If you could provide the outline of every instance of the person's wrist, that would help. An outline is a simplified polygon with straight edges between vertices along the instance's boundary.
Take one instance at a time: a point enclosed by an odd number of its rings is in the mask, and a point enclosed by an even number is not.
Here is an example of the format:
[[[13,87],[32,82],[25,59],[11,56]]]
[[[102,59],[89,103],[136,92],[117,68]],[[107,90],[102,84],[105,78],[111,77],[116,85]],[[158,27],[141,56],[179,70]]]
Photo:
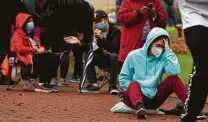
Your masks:
[[[170,50],[170,47],[168,46],[164,48],[166,50],[164,51]]]

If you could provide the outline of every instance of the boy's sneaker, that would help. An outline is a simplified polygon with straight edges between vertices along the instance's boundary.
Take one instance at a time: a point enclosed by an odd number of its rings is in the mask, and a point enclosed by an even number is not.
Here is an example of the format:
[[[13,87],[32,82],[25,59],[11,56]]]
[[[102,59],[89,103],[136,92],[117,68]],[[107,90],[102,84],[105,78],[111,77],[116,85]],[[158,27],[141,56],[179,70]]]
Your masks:
[[[77,76],[73,76],[71,80],[70,81],[74,83],[80,83],[81,79],[81,77]]]
[[[205,112],[201,112],[197,117],[197,120],[203,120],[207,118],[207,117]]]
[[[58,86],[69,86],[69,84],[66,80],[62,79],[61,79],[58,84]]]
[[[83,90],[82,88],[82,92],[85,93],[99,93],[99,89],[98,85],[94,84],[88,84]]]
[[[140,104],[138,105],[137,106],[137,111],[135,113],[139,119],[146,119],[147,111],[145,108],[144,104]]]
[[[56,78],[52,78],[50,84],[50,85],[55,86],[57,86],[57,79]]]
[[[36,86],[35,91],[38,92],[50,93],[54,91],[53,90],[52,88],[47,88],[43,86],[39,85],[40,86]]]
[[[119,91],[117,87],[115,86],[110,86],[108,92],[109,90],[110,95],[118,95],[119,93]]]

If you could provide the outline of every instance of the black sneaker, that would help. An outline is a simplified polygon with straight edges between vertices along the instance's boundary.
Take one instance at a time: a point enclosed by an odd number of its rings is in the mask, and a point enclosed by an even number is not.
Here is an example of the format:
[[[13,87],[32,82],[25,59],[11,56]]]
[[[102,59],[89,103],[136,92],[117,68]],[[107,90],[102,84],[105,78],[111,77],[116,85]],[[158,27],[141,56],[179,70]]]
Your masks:
[[[207,113],[203,112],[202,112],[197,116],[197,120],[203,120],[207,118]]]
[[[83,90],[82,88],[82,92],[85,93],[99,93],[99,87],[97,87],[91,84],[88,84]]]
[[[168,110],[163,109],[159,109],[166,114],[171,115],[182,116],[180,115],[184,113],[184,108],[183,110],[184,104],[182,103],[177,103],[176,107],[172,109]],[[197,116],[197,120],[202,120],[207,118],[207,113],[206,112],[202,112]]]
[[[118,95],[119,93],[119,91],[117,87],[115,86],[110,86],[108,92],[109,90],[110,95]]]
[[[139,119],[146,119],[147,111],[145,108],[144,104],[140,104],[138,105],[137,106],[137,111],[135,113]]]

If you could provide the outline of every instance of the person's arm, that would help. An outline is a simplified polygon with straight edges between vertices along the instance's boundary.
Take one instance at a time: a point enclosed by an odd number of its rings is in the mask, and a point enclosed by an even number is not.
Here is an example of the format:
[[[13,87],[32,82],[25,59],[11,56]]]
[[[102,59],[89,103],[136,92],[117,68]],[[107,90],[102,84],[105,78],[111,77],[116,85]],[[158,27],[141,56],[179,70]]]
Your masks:
[[[180,66],[180,65],[176,56],[170,48],[169,50],[165,51],[164,55],[166,60],[165,64],[164,65],[165,69],[165,73],[169,75],[179,75],[181,71]]]
[[[119,31],[115,31],[117,32],[114,32],[112,40],[108,40],[107,38],[99,39],[98,39],[97,43],[99,47],[103,48],[109,52],[117,52],[119,48],[120,44],[119,41],[120,43],[121,32]]]
[[[132,54],[129,54],[126,59],[121,70],[119,77],[119,81],[120,85],[123,90],[126,90],[131,82],[132,82],[133,78],[132,79],[133,75],[134,70],[133,72],[133,66],[131,60],[132,62],[131,55]]]
[[[17,35],[14,35],[14,38],[12,38],[12,43],[14,43],[16,51],[18,52],[16,53],[23,54],[27,54],[25,55],[29,54],[32,55],[36,53],[37,51],[37,50],[31,47],[29,47],[25,45],[24,46],[24,41],[21,37],[17,37]]]
[[[168,39],[163,39],[164,41],[165,46],[164,51],[165,51],[163,55],[162,60],[165,60],[164,69],[165,69],[165,73],[169,75],[179,75],[181,71],[180,68],[180,63],[179,65],[178,60],[176,56],[170,47],[170,45]]]
[[[123,1],[118,12],[118,19],[120,22],[121,23],[127,26],[136,24],[142,16],[141,12],[138,10],[130,10],[130,8],[129,1],[127,0],[123,0]]]

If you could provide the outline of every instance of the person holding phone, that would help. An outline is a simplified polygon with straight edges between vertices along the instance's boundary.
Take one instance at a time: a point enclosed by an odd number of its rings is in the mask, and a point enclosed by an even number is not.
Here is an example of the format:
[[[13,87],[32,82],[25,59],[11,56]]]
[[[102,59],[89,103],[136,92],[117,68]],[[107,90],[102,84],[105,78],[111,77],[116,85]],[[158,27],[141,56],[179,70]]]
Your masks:
[[[167,19],[167,15],[160,1],[156,0],[147,0],[143,1],[137,0],[123,0],[120,8],[118,14],[118,19],[122,25],[122,33],[121,38],[119,55],[118,59],[120,62],[121,66],[129,52],[136,49],[141,48],[145,42],[147,36],[151,29],[155,27],[161,27],[166,24]]]

